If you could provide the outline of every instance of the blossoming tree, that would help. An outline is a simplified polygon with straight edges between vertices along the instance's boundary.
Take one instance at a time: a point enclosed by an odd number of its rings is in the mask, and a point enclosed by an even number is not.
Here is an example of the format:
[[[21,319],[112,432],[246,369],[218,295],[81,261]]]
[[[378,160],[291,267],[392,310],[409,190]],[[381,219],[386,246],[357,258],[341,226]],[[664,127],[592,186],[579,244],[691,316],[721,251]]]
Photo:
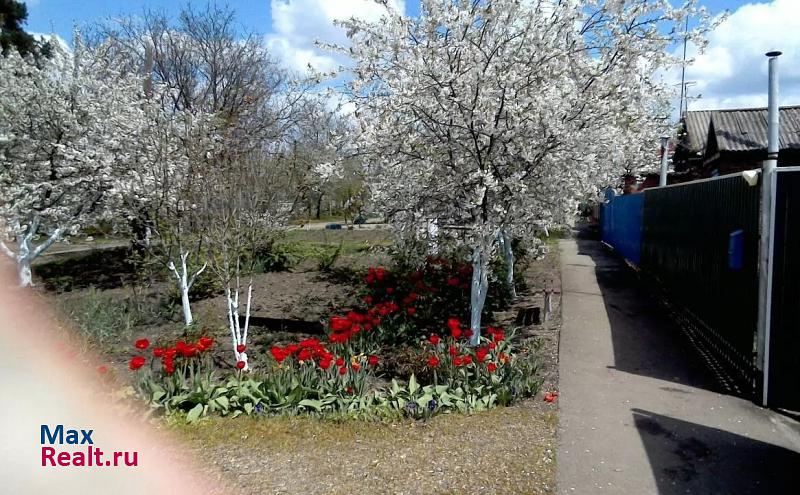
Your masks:
[[[563,2],[504,0],[443,1],[422,0],[420,17],[410,18],[388,8],[379,23],[355,19],[342,22],[353,47],[343,48],[355,61],[347,89],[361,127],[356,140],[373,177],[372,189],[376,199],[405,231],[414,231],[414,224],[436,218],[444,235],[448,225],[458,227],[458,241],[471,248],[473,268],[471,324],[474,344],[478,342],[482,307],[487,293],[489,262],[499,238],[507,240],[510,232],[529,234],[525,224],[547,225],[562,219],[575,208],[579,199],[620,172],[618,160],[609,159],[605,153],[619,144],[614,139],[652,141],[656,138],[632,131],[665,117],[668,91],[655,74],[680,62],[667,52],[672,43],[684,36],[679,27],[686,15],[697,15],[699,26],[687,35],[700,44],[708,16],[690,0],[677,9],[665,1],[633,0],[576,0]]]
[[[120,74],[93,51],[85,48],[77,36],[74,51],[70,54],[54,42],[53,57],[34,63],[13,51],[0,60],[0,222],[4,237],[0,242],[0,249],[18,264],[20,285],[31,285],[31,263],[55,242],[77,232],[83,226],[99,219],[112,217],[119,204],[119,182],[122,176],[115,162],[125,157],[135,143],[128,138],[141,120],[141,83],[138,78]]]

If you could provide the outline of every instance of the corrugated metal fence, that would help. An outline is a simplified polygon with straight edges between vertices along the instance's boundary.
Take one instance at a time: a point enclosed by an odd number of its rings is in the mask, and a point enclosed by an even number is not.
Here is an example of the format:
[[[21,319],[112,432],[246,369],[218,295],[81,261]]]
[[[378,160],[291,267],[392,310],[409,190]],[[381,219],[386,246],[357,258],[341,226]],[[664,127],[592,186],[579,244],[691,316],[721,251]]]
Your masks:
[[[770,404],[796,411],[800,410],[800,172],[779,169],[775,178],[774,225],[771,309],[768,385]]]
[[[671,307],[677,311],[685,329],[715,365],[723,368],[730,386],[743,395],[751,395],[758,379],[755,363],[755,334],[758,311],[758,278],[759,188],[749,186],[738,173],[725,177],[647,190],[641,193],[614,197],[603,207],[603,240],[640,268],[647,275],[656,281],[669,297]]]

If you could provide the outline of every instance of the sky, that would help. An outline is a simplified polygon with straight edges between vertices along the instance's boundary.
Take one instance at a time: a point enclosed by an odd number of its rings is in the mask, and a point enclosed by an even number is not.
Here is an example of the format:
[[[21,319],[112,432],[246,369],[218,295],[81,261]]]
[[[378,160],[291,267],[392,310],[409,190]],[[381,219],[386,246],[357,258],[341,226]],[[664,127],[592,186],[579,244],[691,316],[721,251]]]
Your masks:
[[[745,0],[698,0],[713,14],[729,11],[729,18],[709,35],[709,45],[704,54],[697,54],[695,47],[689,46],[689,57],[696,60],[686,71],[690,110],[766,106],[767,74],[767,60],[763,53],[772,50],[781,50],[784,54],[780,59],[781,105],[800,104],[800,0],[749,1]],[[370,18],[379,17],[379,10],[371,0],[228,0],[228,5],[235,9],[241,31],[263,35],[273,54],[281,58],[289,68],[304,72],[308,64],[323,71],[337,66],[343,61],[315,47],[314,41],[345,42],[344,31],[332,25],[333,20],[355,15]],[[174,16],[186,2],[202,8],[207,1],[143,0],[27,0],[29,15],[27,30],[36,33],[55,33],[68,41],[73,27],[120,15],[137,15],[147,8],[164,10]],[[411,15],[419,14],[418,0],[388,0],[392,6]],[[679,85],[679,72],[666,75],[670,83]]]

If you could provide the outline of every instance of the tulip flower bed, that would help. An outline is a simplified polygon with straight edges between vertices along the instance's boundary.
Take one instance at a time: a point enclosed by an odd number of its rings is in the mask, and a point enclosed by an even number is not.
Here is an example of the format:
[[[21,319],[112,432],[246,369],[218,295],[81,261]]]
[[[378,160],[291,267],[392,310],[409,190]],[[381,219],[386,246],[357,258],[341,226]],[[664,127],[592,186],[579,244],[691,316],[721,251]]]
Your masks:
[[[517,347],[502,329],[490,326],[485,329],[479,346],[469,346],[470,331],[461,320],[468,311],[467,301],[471,266],[430,257],[422,268],[408,273],[392,272],[384,268],[370,268],[364,278],[361,306],[328,318],[327,339],[308,338],[284,346],[248,347],[249,370],[239,362],[228,368],[217,366],[212,358],[213,338],[205,336],[191,343],[180,340],[173,344],[151,348],[148,340],[140,339],[133,345],[138,351],[128,366],[136,375],[136,390],[155,408],[165,412],[185,414],[190,423],[208,414],[223,416],[289,414],[341,414],[359,417],[380,418],[400,417],[423,418],[442,413],[480,411],[534,395],[541,386],[532,349]],[[411,353],[421,365],[406,376],[386,376],[383,358],[394,359],[399,347]],[[245,345],[240,344],[237,353],[245,352]]]
[[[530,354],[519,354],[502,330],[489,327],[489,336],[479,348],[469,347],[465,333],[456,331],[445,337],[432,335],[422,345],[433,380],[422,385],[413,374],[404,385],[392,378],[389,387],[377,387],[375,377],[381,361],[377,356],[353,351],[352,343],[324,343],[311,338],[283,347],[273,347],[268,351],[272,366],[247,372],[233,368],[224,378],[214,367],[209,353],[214,341],[205,336],[193,345],[180,341],[172,347],[152,349],[151,356],[139,354],[132,358],[128,367],[137,374],[136,389],[152,406],[168,413],[185,412],[190,423],[210,413],[233,417],[243,414],[343,413],[366,417],[406,417],[421,418],[444,412],[468,412],[488,409],[497,405],[508,405],[517,399],[535,394],[539,387],[535,362]],[[148,348],[137,341],[137,347],[144,352]]]
[[[384,344],[413,343],[429,333],[444,326],[449,318],[467,319],[469,315],[470,289],[472,274],[472,265],[440,257],[428,257],[422,267],[401,269],[391,271],[381,267],[370,268],[364,279],[363,300],[366,325],[355,329],[376,327],[376,316],[383,319],[390,318],[391,324],[378,326]],[[510,300],[510,289],[496,277],[491,277],[484,313],[488,316],[494,311],[504,308]],[[502,275],[504,269],[501,262],[493,272]]]

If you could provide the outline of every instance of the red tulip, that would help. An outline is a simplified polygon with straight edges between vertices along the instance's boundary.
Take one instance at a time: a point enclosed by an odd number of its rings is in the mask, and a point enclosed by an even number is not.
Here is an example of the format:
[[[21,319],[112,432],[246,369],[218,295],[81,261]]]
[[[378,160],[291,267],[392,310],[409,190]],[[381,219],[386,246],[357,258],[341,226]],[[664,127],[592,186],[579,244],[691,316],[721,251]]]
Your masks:
[[[141,356],[135,356],[130,360],[129,364],[129,368],[132,370],[137,370],[141,368],[146,362],[145,358]]]
[[[140,339],[135,342],[135,348],[142,350],[144,350],[148,348],[150,344],[149,340],[147,339]]]
[[[246,349],[246,344],[238,344],[236,347],[237,354],[238,353],[244,353]]]
[[[435,356],[432,356],[428,361],[427,363],[429,367],[434,368],[438,367],[439,363],[440,363],[439,359]]]
[[[245,361],[238,361],[236,364],[236,368],[240,370],[244,369],[244,368],[246,365]]]
[[[373,355],[368,358],[368,362],[370,366],[377,366],[379,362],[379,361],[378,357]]]
[[[207,350],[212,347],[213,343],[213,339],[209,337],[202,337],[198,340],[197,347],[200,351],[204,351]]]
[[[440,338],[438,335],[432,334],[429,338],[429,342],[433,345],[435,346],[439,344],[440,342]]]
[[[491,363],[491,362],[487,364],[487,369],[490,373],[494,373],[497,369],[497,365],[495,363]]]

